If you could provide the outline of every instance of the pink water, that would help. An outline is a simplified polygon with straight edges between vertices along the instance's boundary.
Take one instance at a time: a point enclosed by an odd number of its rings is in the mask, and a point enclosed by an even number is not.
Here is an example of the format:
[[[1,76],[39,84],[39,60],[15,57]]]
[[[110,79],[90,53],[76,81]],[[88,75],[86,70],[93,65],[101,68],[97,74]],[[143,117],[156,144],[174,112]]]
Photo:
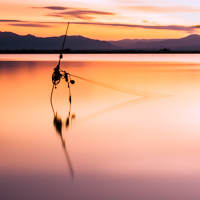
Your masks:
[[[44,199],[97,200],[104,199],[113,200],[117,199],[160,200],[179,200],[199,199],[200,167],[200,55],[194,55],[68,55],[64,55],[65,59],[61,62],[61,68],[71,74],[102,83],[98,85],[80,79],[74,78],[76,83],[71,86],[72,98],[70,124],[67,128],[65,123],[69,113],[68,88],[63,79],[53,94],[53,108],[62,120],[62,136],[65,143],[65,149],[63,148],[61,136],[57,133],[53,123],[54,115],[50,102],[50,97],[52,86],[51,77],[53,70],[57,63],[55,55],[0,55],[0,112],[0,199]]]

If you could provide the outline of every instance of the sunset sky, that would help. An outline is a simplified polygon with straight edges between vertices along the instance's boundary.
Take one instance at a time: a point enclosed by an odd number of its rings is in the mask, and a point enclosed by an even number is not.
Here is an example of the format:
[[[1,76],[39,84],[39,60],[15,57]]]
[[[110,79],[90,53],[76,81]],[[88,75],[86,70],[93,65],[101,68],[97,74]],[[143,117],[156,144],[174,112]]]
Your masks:
[[[0,5],[0,31],[10,31],[22,35],[31,34],[40,37],[59,36],[65,33],[67,22],[71,22],[69,30],[69,35],[80,35],[94,39],[107,40],[118,40],[127,38],[132,39],[167,38],[177,38],[184,37],[190,34],[200,34],[200,1],[192,0],[188,1],[178,0],[99,0],[92,1],[86,0],[36,0],[32,1],[18,0],[1,0]]]

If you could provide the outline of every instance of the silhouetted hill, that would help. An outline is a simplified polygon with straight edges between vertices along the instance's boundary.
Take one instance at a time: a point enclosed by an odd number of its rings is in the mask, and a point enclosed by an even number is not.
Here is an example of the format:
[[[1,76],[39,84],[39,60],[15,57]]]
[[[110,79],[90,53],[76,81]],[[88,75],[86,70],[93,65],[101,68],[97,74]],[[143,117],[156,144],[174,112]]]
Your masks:
[[[21,36],[10,32],[0,32],[0,50],[4,50],[8,49],[11,50],[24,49],[28,50],[32,49],[39,50],[57,50],[61,49],[64,37],[65,36],[55,37],[50,37],[44,38],[40,37],[36,37],[32,35]],[[68,48],[72,50],[106,50],[117,49],[119,48],[105,41],[95,40],[87,38],[80,36],[67,36],[65,46],[65,48]]]
[[[169,39],[161,41],[149,42],[140,42],[140,41],[134,44],[127,47],[127,49],[132,49],[153,50],[157,50],[165,48],[173,50],[200,50],[200,35],[194,34],[195,35],[190,35],[186,37],[179,39]]]
[[[128,48],[132,45],[133,45],[138,42],[153,42],[158,41],[162,41],[165,39],[122,39],[124,40],[112,41],[106,41],[116,46],[120,47],[124,49],[124,48]]]
[[[182,51],[187,50],[192,51],[196,50],[200,50],[200,35],[194,34],[195,35],[190,35],[186,37],[178,39],[168,39],[162,40],[164,39],[141,39],[143,40],[133,39],[134,40],[127,39],[116,41],[106,41],[96,40],[88,38],[81,36],[67,36],[65,45],[65,49],[69,48],[71,50],[138,50],[157,51],[161,49],[169,49],[173,51],[178,50]],[[21,36],[14,33],[8,32],[0,32],[0,50],[23,50],[21,49],[29,50],[33,49],[38,50],[60,50],[63,42],[64,36],[54,37],[50,37],[44,38],[31,35]]]

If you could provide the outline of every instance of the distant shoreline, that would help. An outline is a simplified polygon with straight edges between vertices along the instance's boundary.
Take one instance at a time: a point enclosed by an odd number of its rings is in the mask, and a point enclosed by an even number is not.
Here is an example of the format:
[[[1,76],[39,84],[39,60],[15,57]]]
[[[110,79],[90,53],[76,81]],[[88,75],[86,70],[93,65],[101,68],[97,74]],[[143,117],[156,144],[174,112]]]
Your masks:
[[[67,49],[62,52],[63,54],[200,54],[200,52],[199,50],[191,51],[183,50],[185,51],[175,50],[175,51],[168,49],[161,49],[156,51],[144,50],[71,50]],[[0,54],[60,54],[61,52],[60,50],[0,50]]]

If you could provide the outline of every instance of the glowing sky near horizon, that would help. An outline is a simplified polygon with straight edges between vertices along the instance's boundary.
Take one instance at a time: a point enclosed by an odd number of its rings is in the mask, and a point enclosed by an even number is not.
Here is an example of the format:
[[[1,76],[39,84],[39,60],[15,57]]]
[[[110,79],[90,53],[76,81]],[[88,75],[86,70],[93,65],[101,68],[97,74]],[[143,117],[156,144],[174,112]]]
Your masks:
[[[33,1],[17,0],[1,0],[0,5],[0,31],[10,31],[22,35],[31,34],[42,37],[55,36],[59,36],[64,34],[67,22],[70,21],[71,23],[69,31],[69,35],[80,35],[94,39],[109,40],[116,40],[128,38],[132,39],[143,38],[177,38],[184,37],[190,34],[199,34],[200,30],[199,20],[200,18],[200,2],[195,0],[186,1],[176,0],[121,0],[98,0],[94,1],[84,0],[37,0]]]

